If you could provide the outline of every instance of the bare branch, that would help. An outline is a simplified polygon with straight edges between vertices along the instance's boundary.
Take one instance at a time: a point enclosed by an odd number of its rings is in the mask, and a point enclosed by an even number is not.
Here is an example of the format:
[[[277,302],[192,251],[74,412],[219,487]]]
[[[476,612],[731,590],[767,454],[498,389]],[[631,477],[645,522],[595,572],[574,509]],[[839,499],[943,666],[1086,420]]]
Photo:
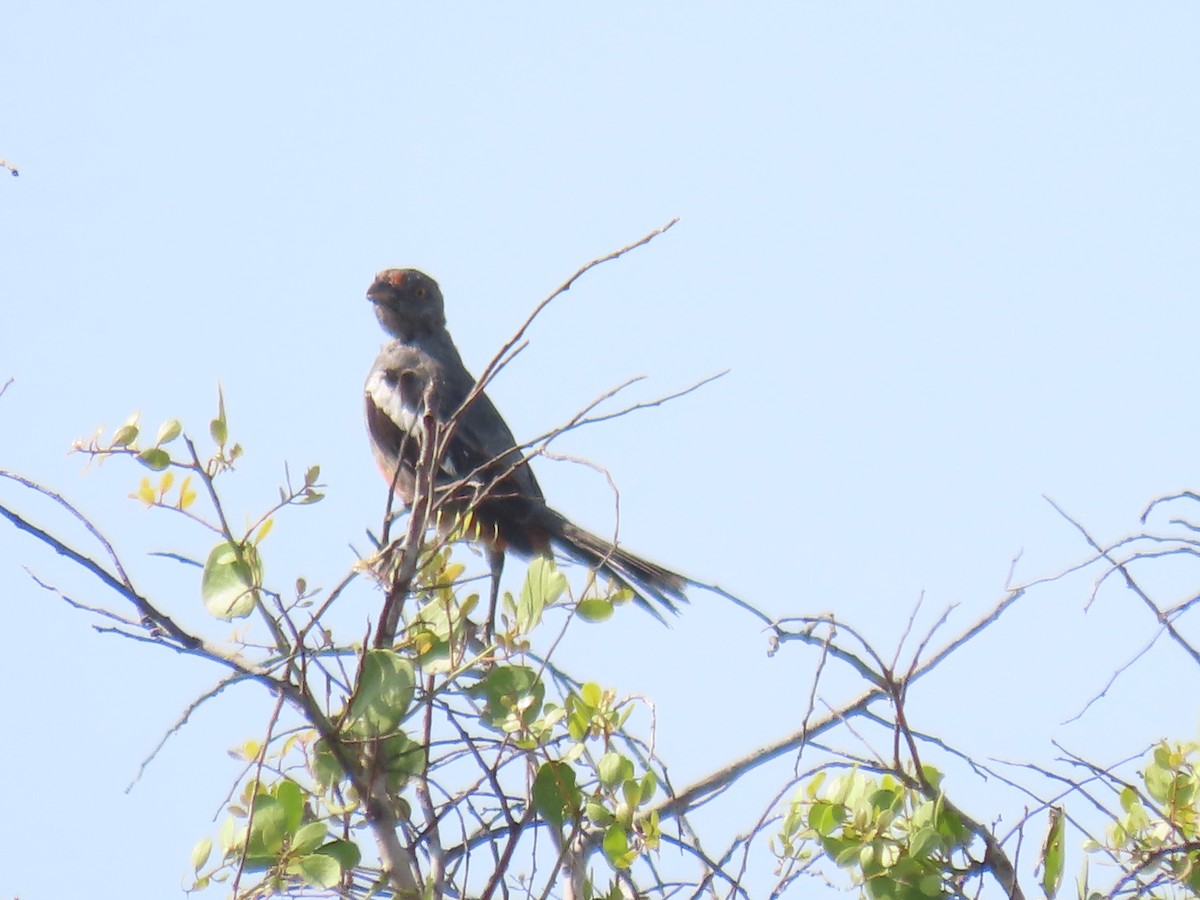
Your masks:
[[[1133,578],[1125,564],[1113,558],[1109,551],[1105,550],[1093,539],[1084,526],[1070,516],[1049,497],[1045,497],[1046,501],[1067,521],[1078,530],[1091,547],[1101,554],[1123,577],[1127,586],[1146,606],[1179,647],[1185,651],[1197,665],[1200,665],[1200,651],[1191,645],[1174,626],[1169,617],[1160,610],[1154,602],[1140,587]]]

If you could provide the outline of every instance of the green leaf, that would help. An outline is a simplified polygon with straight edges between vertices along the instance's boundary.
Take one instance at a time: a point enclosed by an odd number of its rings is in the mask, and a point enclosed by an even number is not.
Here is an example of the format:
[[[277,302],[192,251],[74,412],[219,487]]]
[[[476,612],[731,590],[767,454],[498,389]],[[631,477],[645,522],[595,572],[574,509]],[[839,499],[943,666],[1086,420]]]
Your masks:
[[[145,466],[150,469],[156,471],[161,471],[167,468],[170,464],[170,457],[168,453],[161,449],[156,447],[143,450],[136,455],[136,459]]]
[[[939,874],[928,874],[922,876],[918,879],[917,886],[920,896],[924,898],[943,898],[949,896],[948,892],[945,889],[942,876]]]
[[[600,706],[602,700],[603,694],[601,687],[595,682],[587,682],[581,688],[579,696],[587,706],[594,709]]]
[[[1152,799],[1160,803],[1168,803],[1174,783],[1174,774],[1172,770],[1155,765],[1147,768],[1143,776],[1147,791]]]
[[[1122,809],[1127,813],[1131,812],[1133,808],[1140,806],[1140,801],[1135,790],[1131,787],[1127,786],[1120,791],[1119,800]]]
[[[813,803],[809,810],[808,819],[809,826],[822,838],[828,837],[846,819],[847,813],[846,809],[843,805],[821,800]]]
[[[516,625],[519,633],[527,633],[539,624],[545,607],[554,603],[567,587],[566,578],[557,568],[551,557],[537,557],[529,565],[516,610]]]
[[[870,803],[873,810],[877,812],[890,811],[894,809],[897,805],[903,802],[903,793],[897,790],[881,789],[874,792],[870,799]]]
[[[156,437],[155,446],[160,446],[176,439],[180,434],[182,430],[182,425],[180,421],[176,419],[170,419],[161,426]]]
[[[1153,750],[1154,765],[1162,769],[1169,769],[1173,768],[1172,755],[1170,748],[1166,743],[1161,743]]]
[[[243,868],[245,872],[261,872],[269,870],[275,867],[279,862],[277,855],[271,854],[247,854]]]
[[[631,810],[637,808],[642,801],[640,782],[631,778],[623,782],[621,786],[622,794],[625,803]]]
[[[421,772],[425,762],[425,748],[401,732],[385,738],[379,745],[379,759],[383,770],[389,777],[389,786],[393,793],[400,791],[410,777]]]
[[[860,838],[846,839],[831,836],[820,839],[823,851],[840,867],[846,868],[856,864],[862,844]]]
[[[1061,807],[1051,807],[1047,834],[1041,853],[1040,863],[1042,870],[1041,887],[1048,900],[1053,900],[1061,886],[1064,868],[1065,818]]]
[[[629,859],[630,852],[627,833],[625,827],[615,823],[606,830],[602,845],[604,854],[612,866],[619,869],[627,868],[632,860]]]
[[[338,885],[342,877],[342,868],[337,860],[326,854],[315,853],[301,858],[296,861],[298,873],[306,884],[322,888],[331,888]]]
[[[568,765],[557,761],[549,761],[540,766],[534,780],[532,791],[534,806],[543,819],[560,830],[566,820],[575,821],[582,802],[582,797],[576,783],[575,771]]]
[[[810,799],[814,799],[817,795],[827,776],[827,773],[824,769],[815,774],[805,787],[805,794]]]
[[[603,598],[587,598],[577,604],[575,611],[578,616],[587,622],[596,623],[602,622],[608,619],[613,615],[614,607],[610,600]]]
[[[260,794],[255,797],[249,824],[250,831],[247,846],[247,855],[253,857],[276,857],[282,849],[286,828],[288,813],[285,804],[276,798],[267,794]]]
[[[310,487],[316,483],[320,474],[320,466],[316,465],[312,466],[305,472],[304,483],[306,487]]]
[[[201,585],[201,595],[207,609],[213,616],[228,621],[247,616],[253,611],[257,595],[256,586],[261,583],[261,566],[258,555],[252,546],[241,547],[240,555],[238,547],[228,542],[220,542],[210,553],[205,565]]]
[[[448,642],[451,635],[460,633],[467,616],[478,601],[478,595],[474,594],[468,596],[460,605],[455,603],[453,596],[448,597],[442,596],[439,590],[439,596],[435,596],[421,608],[413,620],[410,636],[426,630],[441,642]]]
[[[224,446],[228,438],[228,431],[222,389],[218,385],[218,415],[210,423],[210,434],[216,444],[220,447]]]
[[[882,900],[909,900],[902,892],[902,886],[897,883],[894,878],[890,877],[890,873],[880,873],[868,878],[867,885],[868,896]]]
[[[586,804],[585,811],[588,820],[595,825],[603,827],[609,825],[614,821],[614,817],[611,812],[602,804],[596,801],[590,801]]]
[[[656,792],[658,784],[658,780],[656,776],[653,772],[648,772],[641,778],[640,790],[641,802],[645,803],[652,799]]]
[[[314,852],[322,845],[328,833],[327,823],[323,822],[311,822],[297,829],[291,840],[291,851],[297,854],[304,855]]]
[[[375,737],[396,731],[408,711],[415,690],[415,676],[411,663],[391,650],[373,649],[365,654],[349,709],[349,718],[355,731],[367,737]]]
[[[654,810],[640,820],[639,828],[643,838],[644,845],[649,849],[656,850],[661,846],[662,834],[658,811]]]
[[[218,836],[223,858],[228,858],[244,846],[245,838],[245,829],[234,816],[230,815],[223,822]]]
[[[286,834],[294,834],[299,828],[303,817],[304,803],[304,792],[297,783],[289,779],[285,779],[273,788],[272,793],[282,806],[285,818],[283,826]]]
[[[344,773],[336,758],[325,740],[321,739],[315,743],[313,753],[313,776],[321,787],[328,789],[342,780]]]
[[[269,517],[262,525],[252,539],[252,543],[256,545],[260,544],[270,532],[273,529],[274,519]]]
[[[935,767],[925,763],[922,767],[922,773],[925,781],[935,789],[940,787],[944,777],[942,773]]]
[[[349,871],[356,867],[361,860],[361,853],[356,844],[350,841],[338,839],[328,843],[315,852],[328,856],[335,860],[343,871]]]
[[[194,871],[198,873],[201,868],[207,863],[212,850],[212,840],[206,836],[198,842],[194,847],[191,854],[191,863]]]
[[[603,785],[608,788],[612,789],[633,777],[634,771],[633,763],[629,759],[614,751],[610,751],[602,756],[597,766],[597,773]]]
[[[915,859],[924,859],[936,850],[940,843],[940,837],[935,829],[930,824],[916,829],[912,832],[909,842],[909,855]]]
[[[932,824],[937,828],[938,833],[957,847],[965,846],[972,838],[972,834],[955,811],[946,808],[942,803],[938,802],[935,808],[935,813]]]
[[[113,447],[125,447],[135,442],[139,434],[139,430],[136,424],[128,423],[118,428],[114,434],[111,443]]]
[[[545,686],[534,670],[523,666],[498,666],[468,689],[469,695],[486,700],[480,719],[484,724],[502,731],[511,730],[513,725],[522,727],[535,720],[540,712],[545,692]]]

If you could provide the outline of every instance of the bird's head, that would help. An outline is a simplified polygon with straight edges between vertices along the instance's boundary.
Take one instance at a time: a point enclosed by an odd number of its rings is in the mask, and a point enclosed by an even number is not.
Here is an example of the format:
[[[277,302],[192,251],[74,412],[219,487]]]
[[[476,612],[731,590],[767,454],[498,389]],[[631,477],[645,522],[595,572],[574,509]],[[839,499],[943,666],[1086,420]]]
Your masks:
[[[378,320],[385,331],[397,338],[404,339],[439,330],[445,326],[443,298],[438,284],[426,274],[414,269],[388,269],[378,273],[366,296],[374,305]]]

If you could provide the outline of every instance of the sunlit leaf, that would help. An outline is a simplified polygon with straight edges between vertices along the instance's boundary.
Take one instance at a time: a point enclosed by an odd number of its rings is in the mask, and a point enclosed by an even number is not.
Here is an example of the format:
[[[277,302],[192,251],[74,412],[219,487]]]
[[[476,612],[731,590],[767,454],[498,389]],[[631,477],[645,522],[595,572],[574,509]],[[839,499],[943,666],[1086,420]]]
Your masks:
[[[223,821],[218,837],[223,858],[227,858],[242,849],[245,845],[246,833],[244,825],[234,816],[231,809],[231,815]]]
[[[816,801],[810,807],[808,817],[809,826],[816,832],[819,837],[825,837],[831,834],[846,819],[846,808],[841,804],[836,804],[825,801]]]
[[[274,523],[274,518],[268,518],[258,530],[252,541],[256,545],[260,544],[271,531]]]
[[[135,442],[139,433],[139,429],[136,423],[136,414],[132,419],[118,428],[114,434],[111,443],[112,447],[125,447]]]
[[[324,842],[328,832],[328,828],[325,822],[311,822],[297,829],[291,840],[291,848],[292,852],[303,855],[316,851]]]
[[[603,694],[601,687],[595,682],[586,682],[580,689],[580,697],[586,705],[594,709],[600,706]]]
[[[610,751],[602,756],[597,766],[597,772],[602,784],[609,788],[613,788],[633,777],[634,770],[632,762],[626,757],[614,751]]]
[[[149,506],[155,503],[157,498],[156,493],[148,477],[143,476],[139,484],[139,487],[136,493],[136,499]]]
[[[617,823],[608,828],[603,839],[602,846],[604,854],[612,866],[619,869],[628,868],[637,857],[637,851],[630,851],[627,830]]]
[[[1053,900],[1060,888],[1064,869],[1065,837],[1065,818],[1061,807],[1050,807],[1047,836],[1043,845],[1039,862],[1042,869],[1041,887],[1048,900]]]
[[[658,849],[661,842],[661,828],[659,818],[659,814],[657,810],[652,810],[645,818],[640,821],[639,827],[645,846],[649,849],[654,850]]]
[[[198,842],[194,847],[191,854],[191,863],[194,871],[197,872],[206,864],[211,854],[212,848],[212,840],[206,836]]]
[[[223,447],[228,438],[228,431],[222,389],[218,385],[218,415],[210,423],[210,435],[218,447]]]
[[[195,500],[197,495],[194,491],[190,490],[191,476],[187,476],[182,481],[179,488],[179,498],[177,504],[179,509],[184,510],[188,509]]]
[[[267,794],[260,794],[255,798],[249,822],[249,835],[247,843],[247,852],[249,856],[268,857],[276,855],[281,851],[286,831],[287,809],[278,799]]]
[[[631,778],[623,782],[621,786],[622,796],[626,805],[631,809],[635,809],[642,801],[640,782]]]
[[[292,834],[298,830],[303,817],[304,793],[301,787],[295,782],[289,779],[285,779],[279,783],[272,789],[272,793],[283,807],[285,815],[284,826],[286,834]]]
[[[220,542],[211,552],[205,565],[201,586],[201,592],[204,603],[210,614],[227,621],[249,615],[254,608],[256,597],[255,589],[261,581],[261,568],[256,551],[250,546],[239,548],[227,542]]]
[[[516,607],[516,629],[523,634],[529,632],[540,622],[545,607],[553,604],[564,591],[567,584],[565,576],[558,571],[551,557],[537,557],[529,565],[524,583]]]
[[[658,785],[658,780],[656,776],[653,772],[648,772],[641,778],[640,789],[641,802],[645,803],[652,799],[656,792]]]
[[[586,804],[585,813],[589,821],[598,826],[605,826],[611,823],[614,819],[612,813],[598,801],[590,801]]]
[[[253,739],[249,739],[240,746],[229,752],[231,756],[247,761],[253,761],[257,759],[261,750],[261,746],[259,742]]]
[[[592,598],[582,599],[576,606],[575,611],[578,616],[587,622],[596,623],[603,622],[613,616],[614,608],[613,602],[605,598]]]
[[[179,436],[182,430],[182,426],[180,421],[176,419],[170,419],[161,426],[156,437],[155,445],[160,446],[163,444],[171,442]]]

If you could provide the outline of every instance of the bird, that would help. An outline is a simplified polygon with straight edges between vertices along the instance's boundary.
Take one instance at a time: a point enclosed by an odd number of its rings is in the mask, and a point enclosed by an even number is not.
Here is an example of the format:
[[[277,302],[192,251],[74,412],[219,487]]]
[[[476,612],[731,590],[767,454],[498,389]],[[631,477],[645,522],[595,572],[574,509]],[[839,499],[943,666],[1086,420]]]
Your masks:
[[[677,613],[691,579],[641,557],[577,525],[548,505],[533,471],[501,414],[467,369],[447,329],[443,295],[435,279],[416,269],[392,269],[379,272],[367,292],[380,325],[390,338],[374,360],[364,386],[366,426],[374,458],[386,481],[408,508],[412,506],[417,489],[416,475],[425,418],[429,414],[440,428],[455,423],[433,478],[441,508],[451,513],[450,520],[470,512],[473,524],[469,537],[481,544],[493,575],[486,634],[492,634],[504,557],[509,551],[523,558],[561,553],[618,582],[633,593],[635,602],[664,622],[660,609]]]

